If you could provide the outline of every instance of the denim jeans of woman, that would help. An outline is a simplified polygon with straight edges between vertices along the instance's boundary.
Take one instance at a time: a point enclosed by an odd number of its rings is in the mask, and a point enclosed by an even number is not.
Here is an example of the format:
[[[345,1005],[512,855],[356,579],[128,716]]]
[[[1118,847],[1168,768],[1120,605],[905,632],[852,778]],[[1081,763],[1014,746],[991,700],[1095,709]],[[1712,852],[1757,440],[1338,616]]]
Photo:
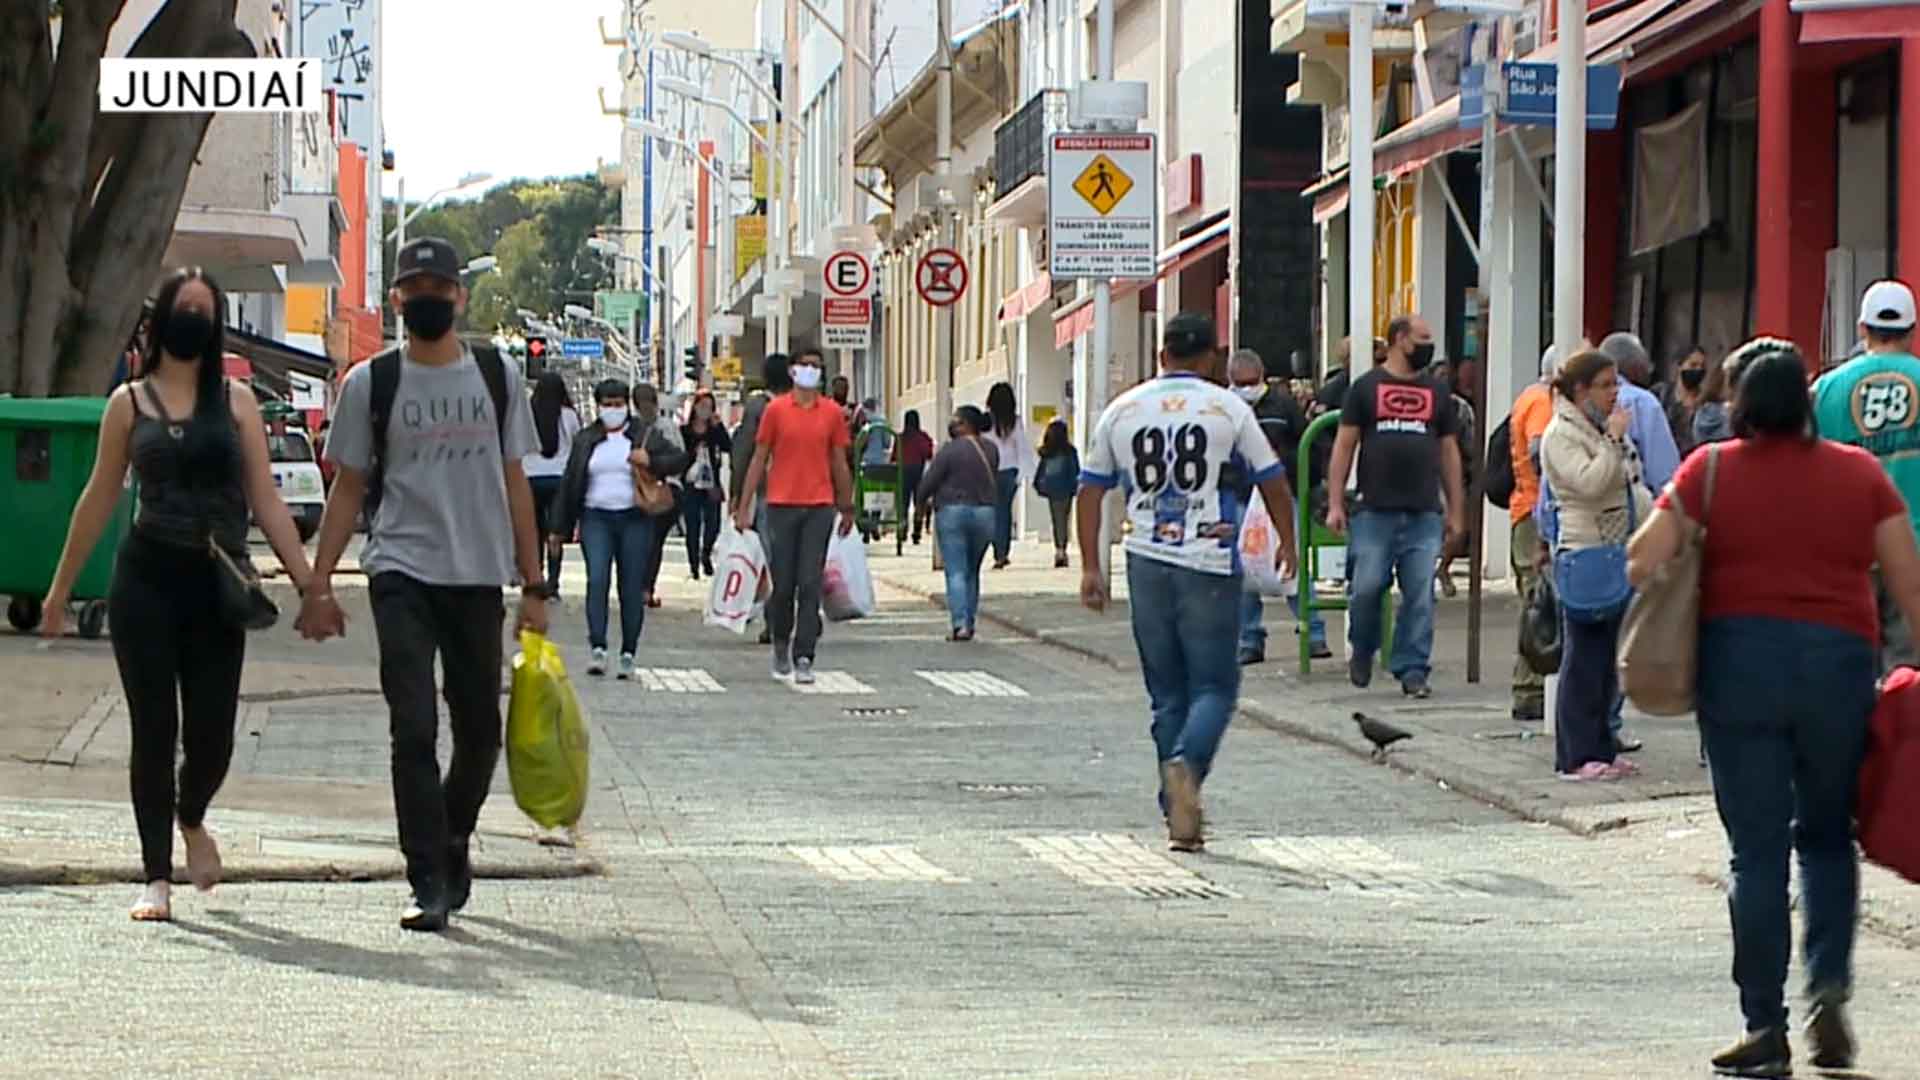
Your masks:
[[[534,498],[536,519],[543,549],[548,551],[546,585],[557,595],[562,556],[553,552],[547,543],[553,501],[563,483],[563,478],[558,476],[530,477],[530,485]],[[572,538],[562,537],[563,542]]]
[[[1798,851],[1805,936],[1803,950],[1809,998],[1842,1001],[1849,994],[1859,888],[1858,862],[1852,834],[1852,811],[1870,717],[1876,702],[1874,646],[1865,638],[1836,628],[1775,618],[1718,618],[1701,626],[1697,706],[1719,813],[1730,840],[1732,885],[1727,895],[1733,934],[1733,974],[1749,1032],[1786,1025],[1785,991],[1791,947],[1788,856]]]
[[[992,544],[996,562],[1005,562],[1009,559],[1013,536],[1013,507],[1019,488],[1020,475],[1018,469],[1003,469],[996,474],[996,501],[993,509]]]
[[[995,508],[981,505],[959,504],[940,507],[936,513],[936,536],[940,546],[946,580],[946,598],[952,629],[969,630],[974,628],[979,606],[981,566],[995,530]]]
[[[622,639],[620,651],[623,655],[637,652],[646,614],[645,593],[649,559],[653,558],[655,520],[640,508],[609,512],[588,508],[582,517],[580,531],[588,568],[587,609],[590,648],[607,649],[611,578],[618,568]]]
[[[1569,774],[1592,762],[1611,764],[1617,755],[1608,721],[1618,689],[1616,651],[1624,609],[1599,621],[1582,621],[1563,616],[1563,652],[1555,705],[1555,771]]]

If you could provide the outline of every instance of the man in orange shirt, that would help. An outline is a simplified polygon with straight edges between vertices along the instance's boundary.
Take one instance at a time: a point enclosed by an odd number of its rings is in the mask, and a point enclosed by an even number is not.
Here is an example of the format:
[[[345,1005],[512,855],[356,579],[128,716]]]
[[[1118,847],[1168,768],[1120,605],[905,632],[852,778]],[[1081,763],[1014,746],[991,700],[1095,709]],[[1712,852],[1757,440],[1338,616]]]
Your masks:
[[[840,405],[820,395],[825,355],[817,347],[798,351],[791,361],[792,391],[767,403],[755,436],[756,447],[741,489],[752,493],[766,479],[768,562],[773,586],[766,613],[773,651],[772,676],[801,685],[813,684],[815,651],[821,631],[821,589],[826,557],[838,509],[840,535],[846,536],[854,526],[853,485],[848,453],[852,441]],[[752,527],[752,501],[745,498],[736,510],[736,525],[743,533]]]
[[[1515,490],[1510,499],[1511,537],[1510,561],[1523,602],[1539,577],[1541,538],[1532,514],[1540,495],[1540,479],[1533,457],[1546,427],[1553,417],[1552,391],[1549,382],[1556,364],[1556,350],[1550,346],[1541,356],[1541,379],[1523,390],[1512,406],[1509,428]],[[1512,713],[1514,720],[1535,721],[1544,719],[1544,679],[1531,668],[1522,656],[1516,656],[1512,677]]]

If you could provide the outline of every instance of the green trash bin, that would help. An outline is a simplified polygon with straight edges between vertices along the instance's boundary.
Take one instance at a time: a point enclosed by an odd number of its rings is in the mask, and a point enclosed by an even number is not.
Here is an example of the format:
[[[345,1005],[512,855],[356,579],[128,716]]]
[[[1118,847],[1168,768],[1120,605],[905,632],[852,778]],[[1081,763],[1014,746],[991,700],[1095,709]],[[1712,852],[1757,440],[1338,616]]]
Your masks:
[[[60,559],[73,509],[81,497],[95,462],[99,431],[108,404],[105,398],[26,399],[0,397],[0,504],[8,511],[0,524],[0,593],[9,596],[8,620],[15,629],[26,633],[39,625],[43,600],[50,588]],[[131,528],[135,498],[129,485],[74,585],[72,599],[83,603],[77,626],[83,637],[97,638],[105,627],[107,597],[119,544]]]

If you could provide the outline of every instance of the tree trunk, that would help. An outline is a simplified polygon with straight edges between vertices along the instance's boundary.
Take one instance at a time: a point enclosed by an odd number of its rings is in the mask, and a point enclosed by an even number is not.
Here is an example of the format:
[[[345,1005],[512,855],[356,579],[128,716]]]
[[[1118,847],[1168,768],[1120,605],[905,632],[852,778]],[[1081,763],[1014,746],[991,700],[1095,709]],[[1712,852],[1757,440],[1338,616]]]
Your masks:
[[[0,121],[0,391],[26,396],[100,394],[138,319],[141,303],[158,275],[192,165],[210,119],[209,114],[99,114],[97,104],[101,55],[122,0],[69,0],[64,5],[56,56],[44,18],[0,17],[0,70],[20,76],[0,88],[27,107]],[[234,24],[235,0],[168,0],[129,52],[134,57],[238,58],[256,54]]]

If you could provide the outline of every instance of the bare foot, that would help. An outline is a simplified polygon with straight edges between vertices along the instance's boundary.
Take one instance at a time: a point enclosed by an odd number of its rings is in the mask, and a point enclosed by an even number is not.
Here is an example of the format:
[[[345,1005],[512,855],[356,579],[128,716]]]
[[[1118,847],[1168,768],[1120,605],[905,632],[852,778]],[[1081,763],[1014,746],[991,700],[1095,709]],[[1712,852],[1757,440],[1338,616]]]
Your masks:
[[[148,883],[140,897],[132,907],[129,914],[132,920],[148,922],[171,922],[170,901],[170,883],[163,880]]]
[[[186,846],[188,875],[195,888],[203,892],[210,892],[221,879],[222,864],[217,844],[205,827],[190,828],[183,825],[180,830]]]

